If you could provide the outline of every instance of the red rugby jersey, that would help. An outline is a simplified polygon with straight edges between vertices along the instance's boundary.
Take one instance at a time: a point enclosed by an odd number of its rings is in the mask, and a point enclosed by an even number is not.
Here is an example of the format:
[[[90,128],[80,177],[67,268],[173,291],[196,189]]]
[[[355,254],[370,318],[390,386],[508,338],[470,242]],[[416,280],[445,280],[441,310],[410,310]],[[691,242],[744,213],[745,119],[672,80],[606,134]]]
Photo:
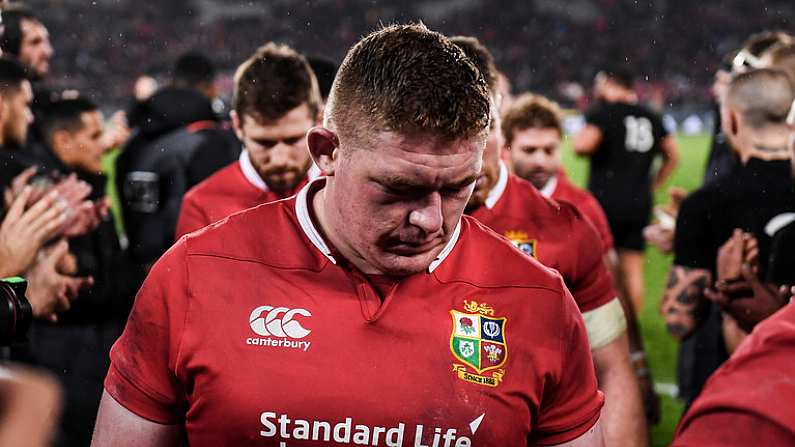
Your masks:
[[[188,191],[183,199],[177,223],[176,239],[186,234],[204,227],[236,212],[265,203],[291,196],[294,192],[280,195],[269,189],[251,163],[245,150],[241,154],[240,159],[215,173]],[[307,181],[302,181],[296,190],[303,186]]]
[[[505,166],[501,164],[498,182],[489,194],[485,204],[470,214],[498,233],[509,239],[513,244],[545,265],[559,271],[582,312],[587,312],[605,305],[616,297],[611,276],[603,260],[601,239],[591,223],[586,220],[573,205],[563,202],[559,203],[542,196],[533,185],[508,172]]]
[[[546,187],[541,190],[543,196],[551,198],[557,201],[565,201],[575,206],[593,225],[600,235],[604,250],[606,254],[614,245],[613,237],[605,214],[601,206],[591,193],[583,189],[576,187],[567,177],[562,170],[559,174],[552,178],[548,184],[549,189]]]
[[[755,328],[752,333],[725,364],[711,376],[704,389],[680,422],[673,445],[677,447],[698,446],[795,446],[795,374],[792,369],[795,364],[795,304],[789,304]]]
[[[324,184],[322,178],[301,190],[297,197],[263,205],[238,213],[181,239],[154,266],[138,295],[124,333],[111,350],[111,365],[104,387],[122,405],[141,417],[164,424],[184,424],[190,446],[249,445],[288,446],[357,445],[394,446],[518,446],[562,443],[581,436],[598,420],[604,399],[597,387],[585,329],[579,311],[558,274],[517,251],[512,245],[469,217],[462,219],[444,250],[425,272],[405,277],[381,300],[363,274],[332,254],[309,216],[307,197]]]

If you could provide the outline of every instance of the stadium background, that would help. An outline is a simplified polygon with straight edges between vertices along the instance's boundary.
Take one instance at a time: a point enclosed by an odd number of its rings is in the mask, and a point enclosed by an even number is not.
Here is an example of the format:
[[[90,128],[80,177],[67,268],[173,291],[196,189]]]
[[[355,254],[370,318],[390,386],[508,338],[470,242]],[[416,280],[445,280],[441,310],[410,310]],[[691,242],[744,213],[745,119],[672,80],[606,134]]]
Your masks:
[[[767,28],[792,29],[789,19],[795,16],[795,3],[790,0],[749,1],[733,0],[690,2],[682,0],[637,1],[633,0],[545,0],[502,2],[483,0],[451,0],[386,2],[369,0],[267,1],[175,0],[152,2],[121,0],[35,0],[30,2],[51,31],[56,52],[53,63],[54,84],[64,88],[76,88],[92,97],[108,112],[128,106],[135,77],[147,73],[162,81],[169,77],[169,68],[180,52],[200,48],[213,58],[225,72],[219,85],[228,100],[232,69],[257,46],[268,40],[287,42],[309,55],[319,55],[339,60],[360,35],[382,23],[420,19],[433,28],[448,34],[475,34],[494,52],[499,67],[512,80],[514,93],[530,90],[550,96],[568,107],[584,107],[592,74],[603,64],[623,60],[637,72],[642,99],[680,122],[687,116],[700,116],[709,130],[710,88],[713,74],[722,55],[735,48],[751,33]],[[657,309],[671,258],[649,247],[646,272],[647,300],[640,318],[648,357],[662,402],[662,420],[653,430],[654,445],[667,446],[683,407],[675,398],[676,345],[666,332]],[[689,191],[700,185],[709,142],[708,135],[678,135],[683,160],[669,183],[657,193],[657,203],[663,202],[666,188],[675,184]],[[572,179],[582,187],[586,179],[587,161],[575,158],[567,140],[563,160]],[[112,153],[105,163],[112,166]]]

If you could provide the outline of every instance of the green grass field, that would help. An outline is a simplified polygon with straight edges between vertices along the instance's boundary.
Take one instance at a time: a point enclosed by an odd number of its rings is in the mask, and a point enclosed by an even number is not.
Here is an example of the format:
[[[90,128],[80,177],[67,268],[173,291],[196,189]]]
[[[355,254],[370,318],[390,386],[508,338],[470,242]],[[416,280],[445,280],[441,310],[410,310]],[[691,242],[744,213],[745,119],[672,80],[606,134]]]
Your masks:
[[[658,310],[666,275],[671,262],[671,256],[663,255],[656,248],[650,247],[646,249],[646,269],[645,274],[646,298],[643,309],[639,317],[646,351],[655,382],[663,385],[676,383],[676,343],[667,333]],[[681,163],[665,187],[658,191],[655,198],[656,203],[667,202],[666,190],[671,186],[680,186],[690,191],[700,186],[710,141],[709,136],[681,136],[677,137],[681,153]],[[662,410],[662,421],[652,429],[652,446],[665,446],[669,444],[683,407],[680,401],[668,395],[661,394]],[[587,176],[587,160],[578,158],[573,153],[568,140],[563,153],[564,164],[571,179],[580,186],[584,186]]]

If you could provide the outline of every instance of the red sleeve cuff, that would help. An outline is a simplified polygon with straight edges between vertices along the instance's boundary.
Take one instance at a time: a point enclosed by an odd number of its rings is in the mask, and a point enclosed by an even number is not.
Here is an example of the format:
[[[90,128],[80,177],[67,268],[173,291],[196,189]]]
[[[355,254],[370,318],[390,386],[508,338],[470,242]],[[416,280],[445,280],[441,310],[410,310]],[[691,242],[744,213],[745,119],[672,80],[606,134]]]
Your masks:
[[[594,426],[601,416],[601,412],[604,402],[604,395],[598,391],[598,397],[595,408],[589,414],[585,420],[579,424],[569,428],[564,431],[545,431],[538,436],[534,437],[533,442],[537,445],[556,445],[565,443],[576,439],[584,434]]]
[[[118,370],[111,364],[104,383],[105,390],[118,403],[131,412],[147,420],[161,424],[168,425],[182,424],[185,414],[178,412],[174,406],[151,395],[155,393],[148,393]]]

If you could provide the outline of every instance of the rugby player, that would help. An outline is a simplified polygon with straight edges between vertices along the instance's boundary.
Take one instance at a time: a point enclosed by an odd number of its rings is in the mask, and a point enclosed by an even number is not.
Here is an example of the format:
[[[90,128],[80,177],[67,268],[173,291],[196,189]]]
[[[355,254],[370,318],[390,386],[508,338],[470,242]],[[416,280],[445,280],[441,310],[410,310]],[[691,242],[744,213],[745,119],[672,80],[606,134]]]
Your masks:
[[[729,84],[721,109],[723,130],[739,160],[739,164],[725,175],[691,193],[682,203],[677,218],[673,261],[661,306],[669,333],[681,341],[679,381],[680,393],[688,401],[697,396],[707,379],[728,357],[724,334],[729,330],[733,332],[733,320],[705,299],[704,291],[715,279],[717,251],[732,235],[737,228],[752,234],[758,240],[760,257],[767,258],[771,241],[768,231],[775,225],[777,216],[795,210],[795,196],[792,191],[788,147],[790,132],[786,119],[795,96],[795,86],[784,72],[771,69],[758,69],[739,74]]]
[[[652,206],[652,191],[661,187],[675,168],[679,160],[678,150],[674,137],[666,131],[658,114],[637,103],[633,76],[624,69],[613,69],[599,72],[595,78],[594,93],[600,103],[586,113],[587,126],[575,136],[573,146],[576,153],[591,158],[588,188],[600,203],[607,216],[619,258],[619,279],[631,300],[636,312],[641,311],[644,298],[644,254],[645,242],[642,230],[648,225]],[[663,162],[656,174],[652,175],[652,163],[659,154]]]
[[[718,259],[718,290],[723,297],[718,302],[740,322],[745,318],[748,325],[755,327],[751,335],[722,367],[708,381],[702,393],[679,423],[673,445],[680,446],[717,444],[726,446],[765,445],[795,445],[795,415],[788,406],[771,405],[771,402],[791,402],[795,397],[792,376],[791,361],[793,357],[793,326],[795,322],[795,308],[792,304],[784,305],[795,289],[788,286],[795,283],[795,225],[792,214],[784,214],[777,222],[767,266],[764,282],[751,267],[759,259],[758,242],[751,234],[736,230],[731,239],[721,247]],[[770,313],[783,306],[784,307],[768,319]],[[743,293],[733,295],[732,288]],[[768,318],[758,325],[756,320]],[[761,377],[765,386],[758,386]]]
[[[539,95],[525,94],[516,99],[514,104],[502,115],[501,133],[513,172],[519,177],[530,182],[545,197],[573,204],[595,227],[600,235],[605,254],[604,259],[611,273],[615,272],[618,263],[607,218],[598,202],[590,193],[575,186],[566,176],[561,164],[561,145],[563,137],[563,118],[559,106],[552,101]],[[632,359],[646,405],[647,419],[654,422],[659,416],[658,402],[654,390],[635,313],[625,294],[618,293],[627,321],[627,331]],[[608,410],[610,407],[610,397],[608,392]],[[621,287],[614,280],[614,287]]]
[[[467,208],[467,213],[507,238],[523,252],[560,272],[573,295],[583,315],[595,364],[599,387],[604,391],[606,399],[603,424],[606,444],[644,445],[647,437],[638,384],[631,367],[627,342],[625,317],[612,286],[611,278],[606,266],[602,261],[602,243],[598,234],[591,224],[569,204],[559,204],[546,199],[529,183],[509,173],[504,163],[500,160],[501,140],[499,117],[495,114],[484,154],[482,170]],[[475,64],[484,75],[493,98],[497,99],[496,72],[491,54],[476,38],[459,36],[451,39]]]
[[[795,340],[793,328],[795,324],[795,306],[791,303],[759,325],[732,356],[708,381],[701,395],[693,404],[679,423],[672,446],[677,447],[715,445],[734,447],[753,445],[776,446],[795,445],[795,412],[790,404],[795,398],[795,389],[791,365],[795,350]]]
[[[306,185],[295,197],[251,208],[185,237],[157,262],[140,292],[124,334],[114,346],[93,442],[94,446],[177,445],[183,432],[189,445],[335,445],[446,446],[603,445],[599,419],[603,398],[597,387],[585,328],[575,303],[558,274],[542,266],[472,218],[461,215],[479,175],[492,105],[484,78],[464,54],[446,38],[419,25],[391,26],[366,36],[349,51],[335,79],[322,127],[314,127],[306,136],[313,159],[326,175]]]
[[[726,87],[734,74],[740,73],[755,68],[762,68],[772,65],[772,50],[780,46],[791,45],[793,37],[788,34],[780,31],[764,31],[752,35],[747,39],[742,48],[731,52],[724,57],[715,75],[712,91],[715,101],[715,126],[713,130],[713,137],[707,162],[704,180],[705,184],[730,171],[737,162],[736,155],[726,140],[720,120],[720,103],[725,93]]]
[[[92,186],[92,199],[96,202],[99,224],[89,234],[69,239],[70,260],[76,273],[93,278],[91,286],[83,289],[73,302],[67,302],[64,311],[58,315],[58,325],[36,322],[29,329],[30,340],[21,355],[11,357],[17,361],[46,368],[57,376],[64,389],[64,406],[57,446],[89,445],[92,434],[92,425],[96,415],[102,390],[103,377],[109,365],[108,354],[113,343],[121,333],[136,292],[129,262],[120,245],[112,215],[106,211],[109,201],[104,197],[105,183],[101,158],[109,148],[103,136],[103,118],[96,104],[83,97],[52,101],[39,124],[46,145],[60,172],[73,173]]]
[[[318,124],[321,106],[320,94],[316,78],[304,56],[286,46],[269,43],[259,49],[239,67],[235,75],[234,109],[231,113],[233,127],[244,148],[238,160],[217,172],[190,190],[184,197],[177,223],[176,237],[192,232],[236,212],[264,203],[291,196],[305,183],[312,161],[306,146],[306,135],[309,129]]]

